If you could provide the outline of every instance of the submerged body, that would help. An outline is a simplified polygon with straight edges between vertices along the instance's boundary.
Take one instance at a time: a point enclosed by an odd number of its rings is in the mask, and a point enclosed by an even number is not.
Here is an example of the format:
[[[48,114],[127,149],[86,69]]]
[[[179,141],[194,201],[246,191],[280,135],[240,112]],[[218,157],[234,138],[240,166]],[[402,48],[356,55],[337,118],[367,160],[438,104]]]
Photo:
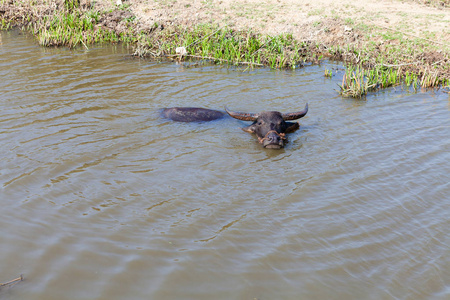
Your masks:
[[[162,110],[161,115],[166,118],[170,119],[174,121],[183,122],[195,122],[210,121],[219,119],[225,116],[225,113],[215,110],[207,109],[203,108],[189,107],[173,107],[171,108],[167,108]]]

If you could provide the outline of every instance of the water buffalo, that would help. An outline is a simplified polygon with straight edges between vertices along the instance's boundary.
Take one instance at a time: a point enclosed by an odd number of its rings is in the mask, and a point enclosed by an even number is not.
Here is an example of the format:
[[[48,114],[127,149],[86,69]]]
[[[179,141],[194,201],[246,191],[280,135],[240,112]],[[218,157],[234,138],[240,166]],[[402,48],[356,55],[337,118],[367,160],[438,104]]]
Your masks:
[[[226,112],[232,117],[244,121],[254,121],[251,125],[243,128],[244,131],[256,134],[260,143],[266,148],[275,149],[279,149],[284,147],[286,140],[285,134],[295,131],[301,126],[296,122],[285,122],[289,120],[295,120],[304,117],[308,111],[308,105],[307,103],[303,111],[287,113],[281,113],[277,111],[264,111],[260,113],[246,113],[231,111],[225,108]]]
[[[243,128],[244,131],[256,134],[260,143],[266,148],[275,149],[283,148],[287,140],[285,134],[295,131],[301,126],[296,122],[286,122],[304,117],[308,111],[308,105],[307,103],[303,111],[287,113],[281,113],[277,111],[264,111],[260,113],[250,113],[236,112],[225,108],[226,112],[232,117],[244,121],[254,121],[251,125]],[[221,111],[192,107],[173,107],[164,109],[161,113],[163,117],[176,121],[183,122],[193,122],[210,121],[222,118],[225,114]]]

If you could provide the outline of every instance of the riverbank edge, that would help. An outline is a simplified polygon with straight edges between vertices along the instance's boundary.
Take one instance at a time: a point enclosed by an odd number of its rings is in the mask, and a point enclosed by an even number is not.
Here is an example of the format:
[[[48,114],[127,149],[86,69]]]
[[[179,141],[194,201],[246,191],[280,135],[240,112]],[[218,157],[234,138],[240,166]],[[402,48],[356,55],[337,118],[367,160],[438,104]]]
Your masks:
[[[345,20],[336,17],[323,19],[321,23],[315,25],[316,29],[326,34],[335,35],[337,30],[343,31],[339,39],[295,40],[292,35],[284,33],[274,36],[263,35],[256,32],[235,30],[231,25],[191,24],[181,24],[175,20],[169,24],[142,24],[132,10],[131,4],[97,6],[91,1],[70,0],[47,2],[0,0],[0,26],[3,30],[15,27],[32,32],[42,46],[64,46],[73,47],[81,45],[87,48],[89,44],[128,42],[134,49],[134,55],[143,57],[164,58],[181,61],[189,59],[204,60],[218,64],[241,65],[246,67],[297,68],[310,63],[318,63],[323,59],[341,60],[347,66],[340,89],[342,96],[361,97],[371,91],[401,84],[411,86],[415,89],[422,88],[450,87],[450,56],[448,50],[436,43],[426,39],[409,39],[405,33],[393,32],[380,43],[374,43],[370,40],[377,35],[377,28],[367,26],[363,24],[350,24]],[[324,76],[332,76],[332,70],[325,70]]]

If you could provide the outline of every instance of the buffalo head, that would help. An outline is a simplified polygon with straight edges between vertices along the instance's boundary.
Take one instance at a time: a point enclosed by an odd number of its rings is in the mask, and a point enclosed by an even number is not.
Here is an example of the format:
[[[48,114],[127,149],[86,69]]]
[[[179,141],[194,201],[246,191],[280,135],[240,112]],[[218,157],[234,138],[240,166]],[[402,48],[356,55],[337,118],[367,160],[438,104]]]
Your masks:
[[[244,131],[256,134],[260,143],[266,148],[277,149],[284,147],[286,140],[285,134],[296,130],[301,126],[296,122],[285,122],[291,120],[295,120],[304,117],[308,111],[308,105],[307,103],[303,111],[287,113],[282,113],[275,111],[264,111],[260,113],[247,113],[231,111],[225,108],[226,112],[232,117],[244,121],[254,121],[251,125],[243,128]]]

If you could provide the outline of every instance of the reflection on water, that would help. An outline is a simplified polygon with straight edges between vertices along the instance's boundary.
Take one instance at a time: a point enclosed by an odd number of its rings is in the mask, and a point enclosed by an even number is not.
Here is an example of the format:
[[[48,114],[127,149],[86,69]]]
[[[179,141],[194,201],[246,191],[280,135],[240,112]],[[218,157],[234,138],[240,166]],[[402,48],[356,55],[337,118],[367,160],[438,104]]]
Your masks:
[[[323,66],[308,67],[294,72],[261,69],[247,72],[217,67],[186,68],[172,63],[157,63],[129,58],[122,46],[73,50],[40,48],[34,41],[15,32],[2,32],[0,48],[0,148],[1,242],[0,283],[24,273],[26,280],[13,288],[0,290],[1,299],[427,299],[448,299],[450,295],[449,205],[450,185],[450,98],[443,92],[407,93],[398,88],[378,93],[362,101],[339,98],[335,90],[339,75],[331,80],[323,77]],[[177,123],[159,118],[158,109],[172,106],[199,106],[221,110],[226,105],[232,109],[244,111],[276,110],[289,111],[302,109],[307,101],[311,105],[308,115],[300,121],[302,129],[290,135],[289,146],[279,151],[262,149],[255,137],[240,130],[246,123],[229,118],[208,123]]]

